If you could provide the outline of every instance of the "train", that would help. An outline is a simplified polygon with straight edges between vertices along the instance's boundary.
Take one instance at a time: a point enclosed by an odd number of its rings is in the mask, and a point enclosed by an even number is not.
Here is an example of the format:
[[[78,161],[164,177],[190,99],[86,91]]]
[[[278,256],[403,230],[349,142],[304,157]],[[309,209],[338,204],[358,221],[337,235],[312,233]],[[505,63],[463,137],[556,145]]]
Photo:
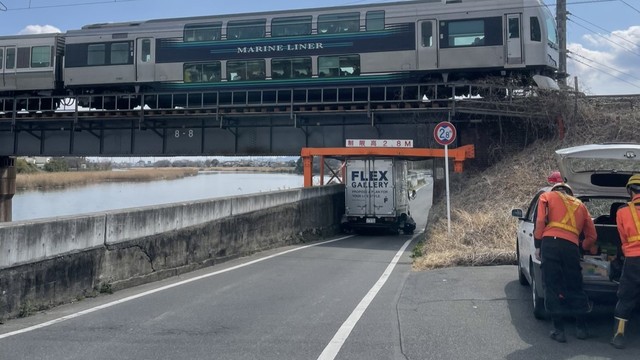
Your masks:
[[[289,88],[403,83],[470,81],[489,76],[496,76],[530,80],[535,75],[553,79],[558,71],[559,51],[555,21],[550,11],[541,0],[421,0],[253,13],[150,20],[135,22],[92,24],[65,33],[6,36],[0,36],[0,97],[162,92],[240,89]]]

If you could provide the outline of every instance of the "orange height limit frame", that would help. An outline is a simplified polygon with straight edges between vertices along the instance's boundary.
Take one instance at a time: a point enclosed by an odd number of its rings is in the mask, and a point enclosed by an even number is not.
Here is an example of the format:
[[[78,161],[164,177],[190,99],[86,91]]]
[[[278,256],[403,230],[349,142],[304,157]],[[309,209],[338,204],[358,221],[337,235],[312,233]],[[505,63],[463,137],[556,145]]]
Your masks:
[[[313,156],[320,156],[323,158],[326,156],[338,156],[342,157],[359,156],[401,157],[418,157],[431,158],[444,157],[445,153],[444,149],[413,148],[375,148],[377,147],[355,148],[303,148],[301,152],[304,168],[304,186],[309,187],[313,186],[312,180]],[[448,149],[448,157],[453,159],[454,163],[454,171],[458,173],[463,172],[463,164],[466,159],[471,159],[475,157],[475,150],[474,145],[465,145],[460,147],[452,149]]]

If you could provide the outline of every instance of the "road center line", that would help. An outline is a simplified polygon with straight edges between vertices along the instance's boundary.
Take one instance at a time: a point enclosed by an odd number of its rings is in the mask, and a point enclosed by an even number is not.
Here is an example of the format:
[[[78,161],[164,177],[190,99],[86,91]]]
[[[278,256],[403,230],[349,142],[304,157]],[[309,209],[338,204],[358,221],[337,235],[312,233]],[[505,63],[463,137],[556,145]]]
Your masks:
[[[340,328],[318,358],[318,360],[334,360],[355,326],[368,307],[390,276],[400,258],[412,240],[407,240],[400,250],[396,254],[382,275],[361,301]]]
[[[0,335],[0,339],[2,339],[43,328],[56,324],[104,309],[109,308],[136,299],[159,292],[186,284],[210,277],[228,272],[264,261],[287,254],[316,246],[332,243],[353,237],[354,236],[350,235],[345,237],[308,245],[267,256],[266,257],[250,261],[246,263],[230,267],[225,269],[202,275],[141,293],[124,298],[62,317],[39,324],[29,327]]]

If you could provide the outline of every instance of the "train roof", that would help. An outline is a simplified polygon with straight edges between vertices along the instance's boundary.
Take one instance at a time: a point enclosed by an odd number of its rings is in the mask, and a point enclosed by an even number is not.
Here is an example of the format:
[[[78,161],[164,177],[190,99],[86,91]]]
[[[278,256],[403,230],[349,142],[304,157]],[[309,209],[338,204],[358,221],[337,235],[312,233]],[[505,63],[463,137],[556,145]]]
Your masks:
[[[10,35],[0,36],[0,40],[25,39],[32,39],[53,38],[63,36],[64,36],[64,33],[42,33],[40,34],[26,34]]]
[[[249,17],[253,18],[261,16],[267,17],[277,15],[294,15],[299,13],[303,13],[338,10],[359,10],[371,8],[402,6],[421,5],[426,3],[435,4],[439,3],[445,6],[459,6],[463,4],[474,5],[485,3],[502,4],[508,4],[513,6],[517,6],[525,2],[534,2],[540,5],[540,0],[440,0],[410,0],[406,1],[401,1],[381,3],[371,3],[367,4],[326,7],[305,8],[285,10],[276,10],[260,12],[220,14],[214,14],[190,17],[167,18],[138,21],[111,23],[100,23],[85,25],[81,30],[118,28],[119,29],[148,25],[152,26],[158,23],[176,22],[174,23],[192,22],[200,20],[206,20],[210,21],[217,18],[224,19],[242,18]],[[69,30],[71,32],[80,30]]]

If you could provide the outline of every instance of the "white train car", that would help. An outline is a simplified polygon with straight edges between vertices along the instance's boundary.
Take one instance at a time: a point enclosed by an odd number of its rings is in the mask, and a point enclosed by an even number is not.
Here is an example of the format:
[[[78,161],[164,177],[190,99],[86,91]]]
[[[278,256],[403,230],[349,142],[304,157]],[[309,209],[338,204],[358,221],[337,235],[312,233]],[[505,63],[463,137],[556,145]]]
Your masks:
[[[531,79],[534,75],[555,76],[559,57],[554,17],[541,0],[423,0],[361,5],[146,21],[115,24],[97,24],[70,31],[66,35],[64,79],[65,87],[75,92],[171,90],[176,91],[200,89],[306,87],[333,85],[383,84],[409,82],[472,80],[489,75],[521,77]]]
[[[0,96],[33,95],[52,95],[57,91],[62,91],[62,69],[64,45],[64,34],[39,34],[37,35],[27,35],[5,36],[0,37]]]

